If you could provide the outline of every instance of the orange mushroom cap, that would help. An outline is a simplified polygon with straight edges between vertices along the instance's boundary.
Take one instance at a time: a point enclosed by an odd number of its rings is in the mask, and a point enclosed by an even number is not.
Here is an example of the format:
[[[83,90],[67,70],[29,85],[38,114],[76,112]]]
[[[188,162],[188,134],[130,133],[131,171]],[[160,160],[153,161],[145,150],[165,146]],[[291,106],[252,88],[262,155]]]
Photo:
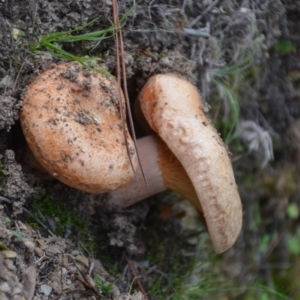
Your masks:
[[[104,193],[115,189],[133,180],[134,174],[129,159],[124,138],[123,125],[120,115],[120,102],[125,113],[124,98],[118,99],[118,87],[115,78],[106,76],[86,70],[80,64],[72,62],[60,64],[39,74],[28,87],[23,103],[22,111],[20,116],[21,124],[27,143],[37,160],[45,170],[67,185],[91,193]],[[126,126],[125,130],[131,159],[135,169],[137,165],[136,151]]]

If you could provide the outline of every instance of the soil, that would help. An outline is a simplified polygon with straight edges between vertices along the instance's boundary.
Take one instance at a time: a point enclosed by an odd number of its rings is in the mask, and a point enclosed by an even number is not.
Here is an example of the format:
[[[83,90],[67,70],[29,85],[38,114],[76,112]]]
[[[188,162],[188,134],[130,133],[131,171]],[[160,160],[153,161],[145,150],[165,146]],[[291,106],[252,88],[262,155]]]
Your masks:
[[[203,264],[212,256],[212,250],[204,226],[193,209],[177,195],[171,192],[162,193],[125,210],[106,209],[102,198],[70,188],[48,174],[33,163],[20,126],[19,115],[28,85],[38,74],[64,60],[51,55],[49,49],[42,48],[37,52],[30,51],[31,47],[47,34],[71,30],[97,18],[92,25],[79,32],[84,33],[107,28],[112,24],[112,0],[85,0],[69,1],[47,0],[1,0],[0,5],[0,274],[0,299],[145,299],[146,294],[151,299],[186,299],[210,299],[190,295],[187,280],[171,277],[171,271],[180,278],[193,257]],[[145,1],[118,0],[120,16],[130,11],[122,28],[129,95],[132,102],[148,78],[154,74],[171,72],[186,78],[197,86],[201,93],[206,108],[210,107],[209,116],[226,141],[233,108],[227,88],[239,96],[238,130],[229,144],[234,171],[243,203],[244,221],[242,232],[235,246],[213,261],[214,275],[238,284],[240,288],[212,299],[247,299],[247,286],[257,281],[268,287],[275,288],[282,283],[280,291],[290,299],[300,299],[300,291],[295,281],[300,252],[289,246],[294,237],[299,240],[299,203],[300,103],[299,77],[300,64],[299,1],[260,0],[238,1],[145,0]],[[107,38],[97,42],[86,41],[56,44],[73,55],[98,57],[93,63],[116,76],[114,38]],[[202,280],[189,269],[190,282]],[[84,123],[91,120],[79,114],[77,122]],[[135,124],[137,137],[144,135],[142,129]],[[176,287],[182,294],[181,298],[175,292],[175,282],[179,282]],[[199,241],[204,241],[199,255]]]

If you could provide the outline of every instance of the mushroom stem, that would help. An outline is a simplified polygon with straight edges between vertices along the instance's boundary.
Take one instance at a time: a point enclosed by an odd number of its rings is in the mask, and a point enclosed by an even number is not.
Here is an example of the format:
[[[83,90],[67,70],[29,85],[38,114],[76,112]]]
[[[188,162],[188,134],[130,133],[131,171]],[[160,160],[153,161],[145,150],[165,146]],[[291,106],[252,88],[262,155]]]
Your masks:
[[[155,194],[163,191],[167,189],[170,189],[175,191],[187,199],[200,211],[202,211],[196,192],[187,174],[181,164],[163,141],[157,135],[151,135],[137,140],[137,146],[141,159],[141,164],[147,179],[147,186],[143,180],[143,176],[141,172],[137,170],[137,175],[138,181],[134,180],[124,186],[112,191],[108,195],[108,205],[115,206],[123,208],[127,207]]]
[[[157,162],[158,158],[157,144],[154,136],[146,136],[148,137],[141,138],[137,140],[137,146],[141,159],[141,165],[144,171],[148,184],[146,185],[141,172],[139,168],[136,174],[137,180],[133,180],[127,184],[115,190],[111,191],[108,195],[108,204],[116,207],[124,208],[134,204],[150,196],[163,191],[167,189],[163,181],[162,173]]]

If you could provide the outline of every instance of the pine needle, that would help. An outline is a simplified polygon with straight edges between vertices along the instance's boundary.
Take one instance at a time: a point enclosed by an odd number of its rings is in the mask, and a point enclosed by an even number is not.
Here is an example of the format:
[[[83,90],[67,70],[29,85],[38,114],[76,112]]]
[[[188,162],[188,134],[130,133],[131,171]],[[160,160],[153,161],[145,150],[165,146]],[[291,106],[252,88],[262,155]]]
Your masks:
[[[123,78],[123,87],[128,116],[130,128],[136,150],[139,166],[144,180],[147,185],[147,181],[141,164],[136,142],[136,137],[134,129],[128,93],[127,86],[126,73],[124,55],[124,47],[121,28],[120,23],[118,16],[118,7],[117,0],[113,0],[113,16],[114,22],[116,29],[115,37],[116,53],[117,75],[118,87],[118,96],[121,100],[121,75]],[[120,111],[121,117],[123,124],[123,132],[128,155],[132,169],[135,175],[137,182],[139,182],[137,177],[136,172],[131,159],[125,128],[125,124],[126,122],[124,114],[122,105],[120,105]]]

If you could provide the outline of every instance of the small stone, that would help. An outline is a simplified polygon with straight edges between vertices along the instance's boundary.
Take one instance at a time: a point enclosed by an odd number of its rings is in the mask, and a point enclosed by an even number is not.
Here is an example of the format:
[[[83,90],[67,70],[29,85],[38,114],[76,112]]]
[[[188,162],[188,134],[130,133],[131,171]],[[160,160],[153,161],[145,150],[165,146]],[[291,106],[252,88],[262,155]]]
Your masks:
[[[5,293],[9,293],[11,290],[9,284],[6,282],[5,282],[1,284],[0,287],[0,291],[4,292]]]
[[[52,291],[52,287],[46,284],[44,284],[40,286],[40,290],[44,295],[48,296],[50,295]]]
[[[75,256],[79,255],[79,251],[77,250],[75,250],[71,252],[72,257],[73,256]]]
[[[62,267],[62,275],[67,275],[68,274],[68,270],[66,268]]]
[[[16,268],[14,264],[13,260],[9,259],[5,259],[4,262],[4,263],[8,270],[9,269],[11,271],[15,272],[16,270]]]
[[[35,254],[40,257],[42,257],[44,255],[44,251],[40,248],[39,247],[35,247],[34,250]]]
[[[32,252],[33,252],[35,248],[35,244],[31,241],[27,239],[23,240],[24,244],[29,251]]]

